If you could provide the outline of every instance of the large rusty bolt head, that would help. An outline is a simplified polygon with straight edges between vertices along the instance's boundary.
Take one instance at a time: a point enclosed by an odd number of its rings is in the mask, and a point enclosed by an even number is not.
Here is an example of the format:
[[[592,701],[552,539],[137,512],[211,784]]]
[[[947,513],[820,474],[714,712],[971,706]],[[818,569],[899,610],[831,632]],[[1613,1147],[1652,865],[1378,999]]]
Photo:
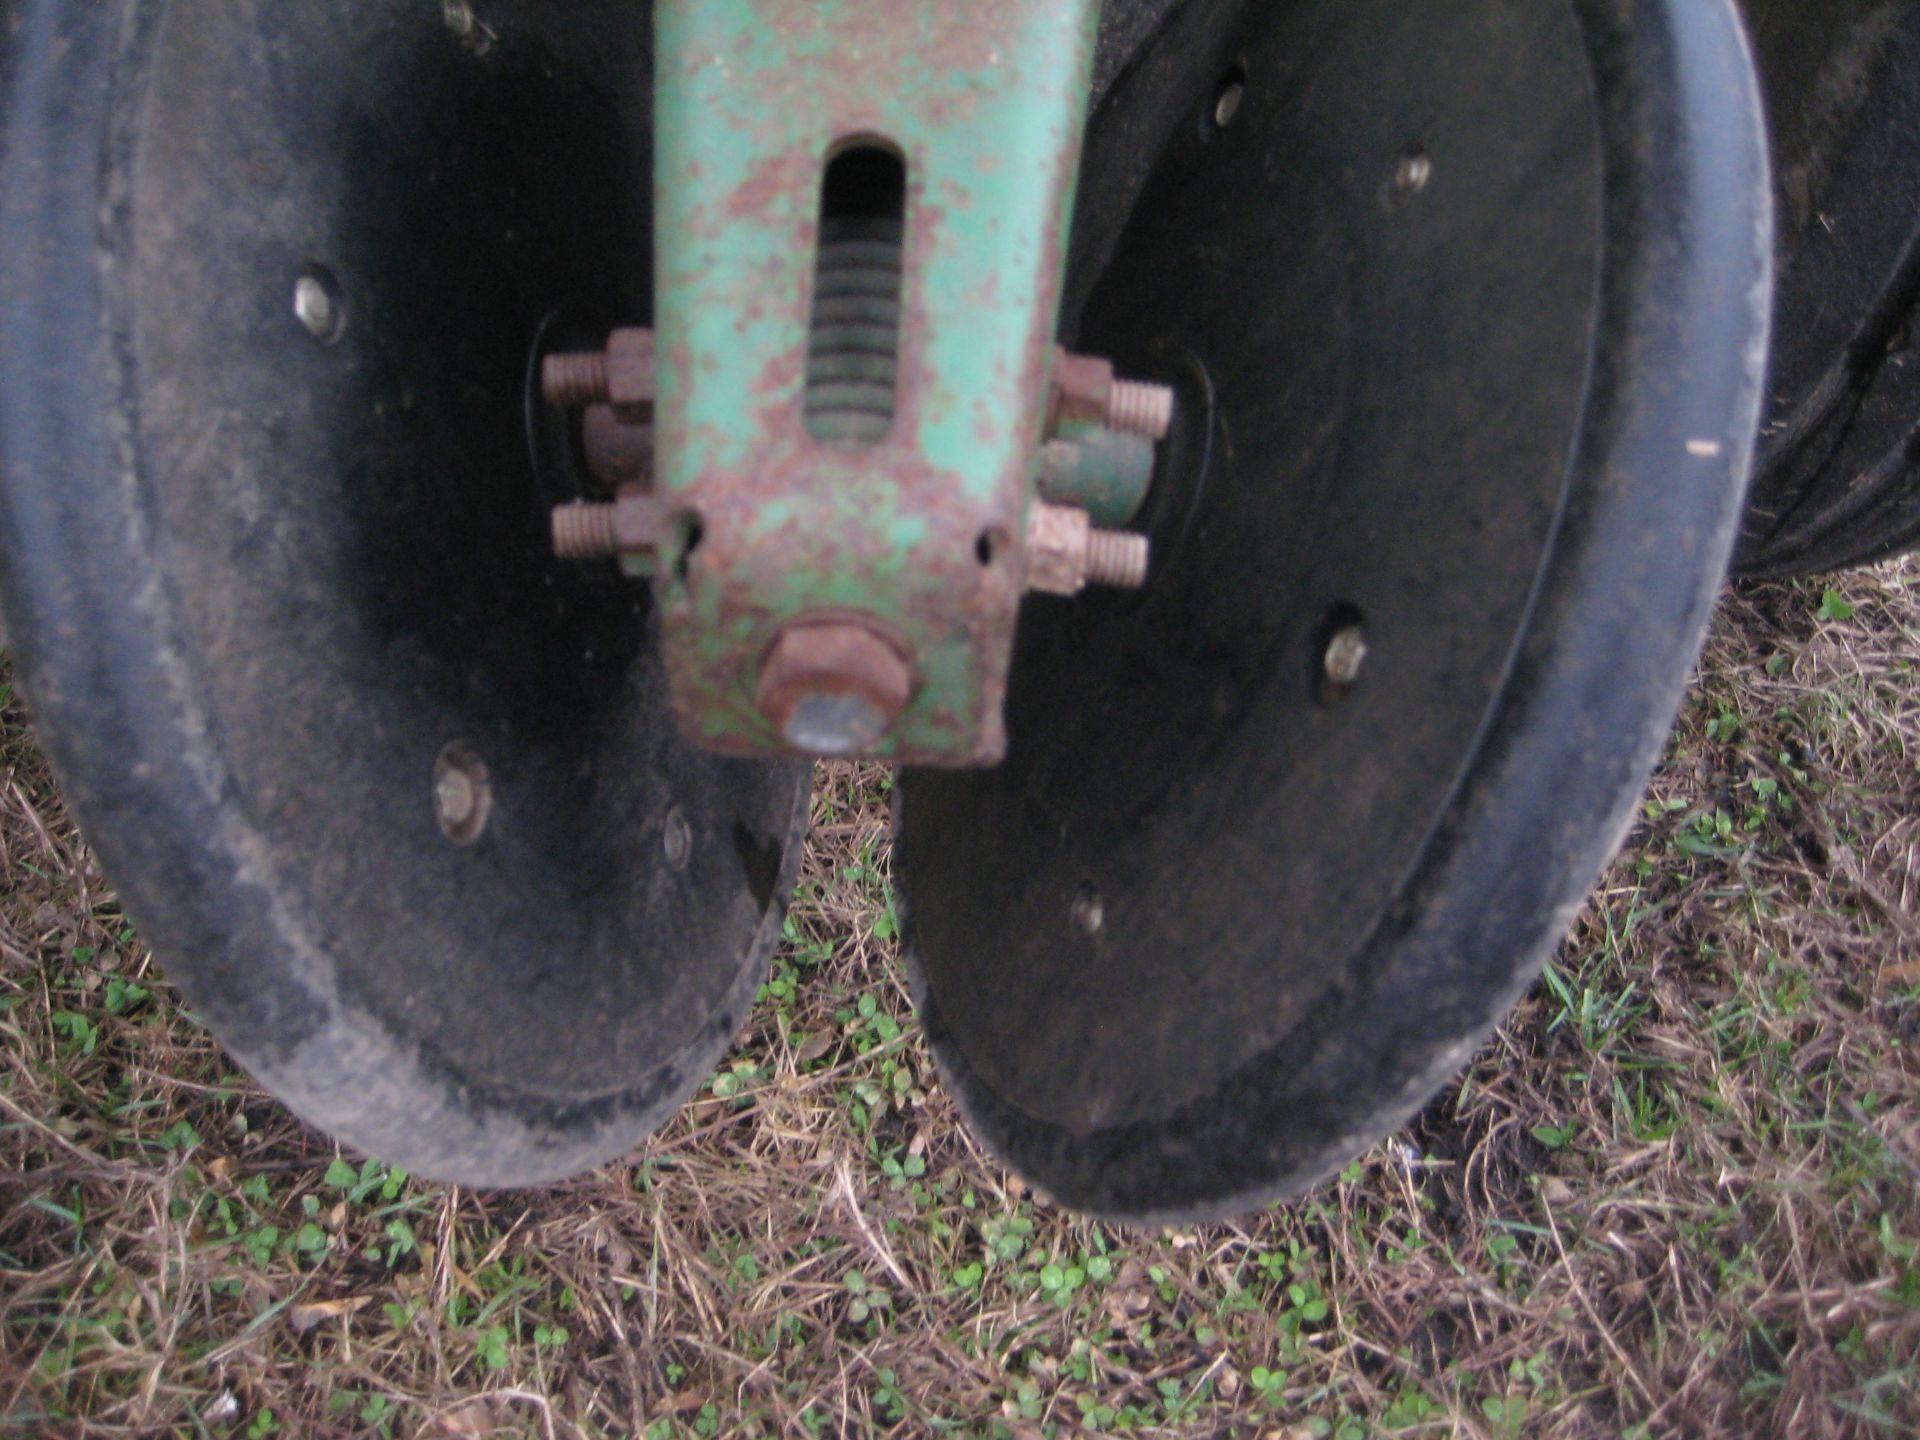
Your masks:
[[[762,662],[756,699],[761,712],[797,752],[827,758],[845,758],[868,752],[892,730],[911,697],[914,678],[909,660],[892,642],[858,621],[835,618],[794,622],[779,635]]]

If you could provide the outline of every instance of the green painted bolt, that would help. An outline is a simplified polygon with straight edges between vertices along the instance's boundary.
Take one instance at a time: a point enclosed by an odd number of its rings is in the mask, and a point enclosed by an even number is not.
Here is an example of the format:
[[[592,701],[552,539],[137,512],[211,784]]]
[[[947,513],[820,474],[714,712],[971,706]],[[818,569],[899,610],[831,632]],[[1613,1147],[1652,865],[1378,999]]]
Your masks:
[[[1156,457],[1155,445],[1144,437],[1082,422],[1072,422],[1062,427],[1060,435],[1042,446],[1039,469],[1039,493],[1046,502],[1086,509],[1096,525],[1112,528],[1128,525],[1141,510],[1153,480]]]

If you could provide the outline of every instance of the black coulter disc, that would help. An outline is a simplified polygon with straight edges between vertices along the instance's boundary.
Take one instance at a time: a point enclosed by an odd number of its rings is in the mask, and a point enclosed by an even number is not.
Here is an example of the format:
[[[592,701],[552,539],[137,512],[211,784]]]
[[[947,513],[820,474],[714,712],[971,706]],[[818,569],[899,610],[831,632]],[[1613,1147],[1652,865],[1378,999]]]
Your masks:
[[[1326,1174],[1410,1113],[1456,1070],[1530,979],[1620,838],[1676,707],[1728,554],[1751,454],[1769,307],[1768,167],[1751,66],[1732,8],[1719,3],[1490,0],[1440,7],[1381,0],[1205,1],[1183,7],[1122,75],[1094,116],[1070,285],[1075,347],[1182,388],[1182,421],[1149,514],[1157,558],[1146,591],[1030,603],[1017,644],[1007,764],[992,773],[905,775],[899,793],[897,865],[927,1025],[946,1075],[984,1138],[1063,1202],[1116,1216],[1171,1218],[1247,1208]]]
[[[0,101],[0,583],[20,675],[70,799],[139,924],[206,1022],[255,1074],[312,1122],[421,1173],[474,1183],[524,1183],[572,1172],[630,1148],[704,1078],[744,1021],[775,941],[804,837],[808,768],[723,762],[684,745],[672,725],[642,588],[611,587],[550,556],[523,423],[527,351],[543,320],[582,292],[644,323],[651,307],[649,9],[628,3],[492,4],[472,27],[465,7],[342,0],[268,6],[103,2],[11,6]]]

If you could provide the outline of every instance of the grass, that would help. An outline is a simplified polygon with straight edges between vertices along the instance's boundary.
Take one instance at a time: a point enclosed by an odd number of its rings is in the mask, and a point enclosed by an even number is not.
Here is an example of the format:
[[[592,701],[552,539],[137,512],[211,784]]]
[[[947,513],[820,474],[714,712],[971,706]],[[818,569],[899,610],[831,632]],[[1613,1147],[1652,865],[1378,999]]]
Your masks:
[[[1751,587],[1729,593],[1680,727],[1635,831],[1537,988],[1453,1087],[1410,1125],[1301,1201],[1237,1223],[1149,1234],[1058,1212],[979,1151],[938,1086],[909,1009],[890,910],[883,773],[824,771],[806,875],[773,976],[740,1046],[696,1102],[645,1150],[584,1180],[535,1192],[487,1195],[427,1184],[334,1149],[249,1084],[183,1010],[66,816],[9,692],[0,760],[0,1431],[53,1435],[1036,1436],[1072,1433],[1311,1436],[1900,1436],[1920,1431],[1920,689],[1920,566],[1910,561],[1816,585]]]

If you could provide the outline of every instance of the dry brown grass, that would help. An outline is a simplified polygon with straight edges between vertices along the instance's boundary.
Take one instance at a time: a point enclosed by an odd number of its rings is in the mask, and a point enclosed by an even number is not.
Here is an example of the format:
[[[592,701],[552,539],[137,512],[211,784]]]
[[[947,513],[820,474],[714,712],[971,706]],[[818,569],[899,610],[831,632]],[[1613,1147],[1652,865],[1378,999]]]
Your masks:
[[[0,839],[0,1428],[55,1435],[1042,1435],[1095,1427],[1155,1434],[1896,1435],[1920,1432],[1920,1122],[1913,1057],[1920,1021],[1920,567],[1909,562],[1819,586],[1758,588],[1730,595],[1646,817],[1539,987],[1459,1082],[1411,1126],[1304,1200],[1239,1224],[1165,1233],[1119,1231],[1056,1212],[1003,1173],[959,1127],[912,1025],[887,914],[884,778],[846,770],[825,778],[804,888],[770,990],[723,1076],[644,1153],[582,1181],[534,1193],[486,1196],[409,1181],[347,1161],[244,1081],[179,1007],[66,817],[13,704],[5,712]]]

